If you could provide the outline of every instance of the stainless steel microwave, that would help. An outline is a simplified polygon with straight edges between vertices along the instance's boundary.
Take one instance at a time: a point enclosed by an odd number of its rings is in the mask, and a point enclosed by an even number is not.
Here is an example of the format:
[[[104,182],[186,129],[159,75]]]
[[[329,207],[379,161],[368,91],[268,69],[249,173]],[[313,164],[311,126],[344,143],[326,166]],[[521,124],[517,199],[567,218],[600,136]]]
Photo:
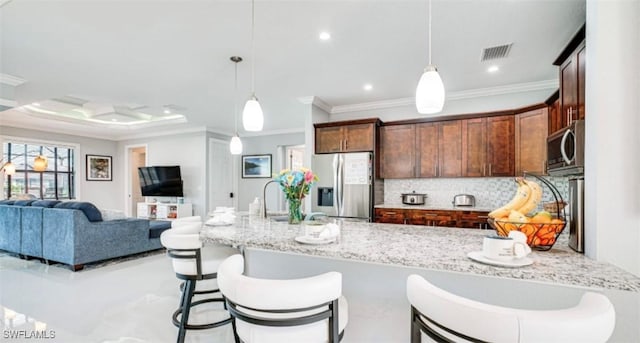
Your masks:
[[[547,170],[549,175],[557,176],[576,175],[581,175],[584,173],[585,131],[585,124],[584,120],[576,120],[568,127],[551,134],[547,139]]]

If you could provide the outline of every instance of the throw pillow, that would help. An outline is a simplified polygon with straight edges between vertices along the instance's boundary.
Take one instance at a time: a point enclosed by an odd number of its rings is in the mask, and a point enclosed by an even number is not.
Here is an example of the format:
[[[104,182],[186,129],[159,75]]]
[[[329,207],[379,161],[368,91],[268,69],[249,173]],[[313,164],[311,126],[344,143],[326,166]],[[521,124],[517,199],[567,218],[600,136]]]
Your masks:
[[[16,206],[31,206],[33,202],[37,201],[35,200],[18,200],[14,202],[15,207]]]
[[[111,209],[102,209],[100,210],[102,217],[103,221],[117,220],[126,219],[126,215],[125,215],[124,211]]]
[[[85,215],[90,222],[97,222],[102,221],[102,216],[99,210],[92,203],[86,202],[81,202],[70,201],[66,202],[62,202],[56,205],[55,208],[66,209],[74,209],[81,210]]]
[[[56,205],[62,202],[58,200],[37,200],[39,201],[35,201],[30,205],[33,207],[39,207],[52,208]]]

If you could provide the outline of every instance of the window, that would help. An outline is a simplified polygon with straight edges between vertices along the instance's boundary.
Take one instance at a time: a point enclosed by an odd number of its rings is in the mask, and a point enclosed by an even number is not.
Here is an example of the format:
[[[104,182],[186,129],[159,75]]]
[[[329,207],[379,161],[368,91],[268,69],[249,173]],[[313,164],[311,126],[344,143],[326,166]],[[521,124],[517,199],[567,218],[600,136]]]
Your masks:
[[[74,149],[66,147],[38,145],[34,144],[12,143],[3,143],[3,160],[12,162],[16,169],[15,175],[5,176],[5,189],[9,198],[13,198],[26,193],[41,199],[75,199],[74,184],[75,177],[74,164]],[[33,171],[34,160],[39,155],[45,156],[48,162],[46,170],[42,172]]]

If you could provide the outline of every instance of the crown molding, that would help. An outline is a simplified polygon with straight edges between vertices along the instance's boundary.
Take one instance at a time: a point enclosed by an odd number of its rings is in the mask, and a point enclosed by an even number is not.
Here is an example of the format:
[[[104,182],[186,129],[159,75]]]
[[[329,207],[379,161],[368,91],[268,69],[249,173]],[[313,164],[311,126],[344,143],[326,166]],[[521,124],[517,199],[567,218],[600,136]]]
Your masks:
[[[249,133],[247,132],[242,135],[240,135],[240,138],[245,137],[251,137],[266,136],[284,134],[305,133],[305,132],[304,128],[292,128],[290,129],[282,129],[276,130],[262,131],[254,133]]]
[[[500,95],[533,91],[556,88],[558,87],[559,81],[556,79],[552,80],[546,80],[537,82],[521,83],[495,87],[475,89],[448,93],[445,100],[457,100],[488,96]],[[372,110],[405,106],[413,106],[415,103],[415,98],[401,98],[372,102],[356,104],[333,106],[331,109],[330,114]]]
[[[316,96],[308,96],[306,97],[299,97],[298,99],[301,103],[306,104],[306,105],[311,104],[323,110],[328,113],[331,113],[332,107],[332,106],[328,104],[320,98]]]
[[[143,138],[149,138],[169,136],[176,135],[192,133],[203,133],[208,131],[206,127],[202,126],[192,127],[160,131],[155,130],[151,132],[147,132],[143,131],[147,128],[143,128],[133,133],[133,132],[117,136],[114,138],[119,141]]]
[[[20,85],[26,82],[27,80],[14,76],[8,74],[0,73],[0,83],[15,87]]]

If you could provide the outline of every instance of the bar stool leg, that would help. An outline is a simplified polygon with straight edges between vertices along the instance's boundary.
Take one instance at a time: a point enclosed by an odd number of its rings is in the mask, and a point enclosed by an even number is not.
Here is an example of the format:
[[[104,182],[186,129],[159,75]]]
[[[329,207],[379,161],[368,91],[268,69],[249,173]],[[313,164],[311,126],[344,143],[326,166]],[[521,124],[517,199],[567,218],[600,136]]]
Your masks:
[[[185,285],[183,291],[183,296],[181,304],[182,309],[182,314],[179,329],[177,340],[178,343],[183,343],[185,339],[186,331],[186,327],[188,323],[189,316],[193,294],[195,288],[195,284],[194,280],[186,280]]]

